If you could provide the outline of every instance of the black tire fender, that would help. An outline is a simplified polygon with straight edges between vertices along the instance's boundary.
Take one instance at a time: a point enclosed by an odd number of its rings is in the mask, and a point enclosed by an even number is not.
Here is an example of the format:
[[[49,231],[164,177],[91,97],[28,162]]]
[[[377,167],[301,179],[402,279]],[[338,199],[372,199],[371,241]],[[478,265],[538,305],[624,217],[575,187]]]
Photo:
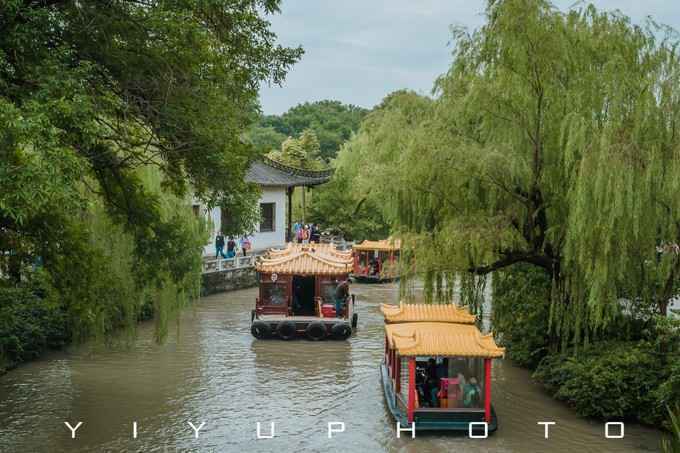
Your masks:
[[[281,339],[286,340],[291,340],[296,336],[297,332],[296,327],[294,322],[290,321],[283,321],[278,324],[276,330],[277,334]]]
[[[332,325],[331,331],[333,338],[343,340],[348,338],[352,333],[352,329],[348,323],[344,322],[339,322]]]
[[[305,331],[307,338],[313,341],[318,341],[323,340],[327,336],[327,332],[326,327],[322,322],[316,321],[312,321],[307,327]]]
[[[271,330],[270,326],[266,323],[262,321],[257,320],[252,323],[251,328],[251,334],[256,338],[261,339],[268,338],[271,334]]]

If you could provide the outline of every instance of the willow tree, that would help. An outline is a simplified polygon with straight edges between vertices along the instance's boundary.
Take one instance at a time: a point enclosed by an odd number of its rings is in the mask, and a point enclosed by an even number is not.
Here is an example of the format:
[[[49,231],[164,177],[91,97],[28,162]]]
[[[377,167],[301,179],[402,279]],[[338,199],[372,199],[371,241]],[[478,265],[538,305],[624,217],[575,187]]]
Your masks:
[[[562,13],[543,0],[503,0],[488,2],[486,25],[471,33],[456,29],[452,67],[436,83],[437,100],[432,108],[401,142],[401,155],[394,161],[398,169],[384,195],[393,207],[395,221],[415,252],[418,272],[449,276],[458,273],[482,275],[522,262],[542,268],[553,281],[551,317],[556,333],[579,340],[581,334],[606,325],[620,311],[621,299],[644,303],[664,314],[680,275],[680,196],[680,138],[676,132],[680,110],[679,66],[675,31],[650,23],[642,28],[620,13],[598,12],[592,5]]]

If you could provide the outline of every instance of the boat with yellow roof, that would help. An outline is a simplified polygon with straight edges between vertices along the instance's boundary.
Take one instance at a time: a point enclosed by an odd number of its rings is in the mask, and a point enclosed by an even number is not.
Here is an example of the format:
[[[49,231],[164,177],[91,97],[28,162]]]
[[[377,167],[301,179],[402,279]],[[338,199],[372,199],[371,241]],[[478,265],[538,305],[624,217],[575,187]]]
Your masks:
[[[355,298],[347,292],[341,301],[336,304],[336,290],[341,283],[348,280],[352,265],[351,252],[342,251],[329,244],[297,244],[289,243],[284,249],[270,249],[264,257],[257,260],[256,267],[259,283],[259,296],[256,300],[256,305],[251,315],[251,332],[257,339],[276,338],[287,340],[300,336],[316,341],[329,338],[336,339],[347,339],[357,327],[358,317],[355,310]],[[336,307],[341,310],[338,314]]]
[[[385,322],[385,344],[384,357],[381,367],[381,376],[387,405],[391,414],[402,427],[413,427],[417,430],[454,430],[478,435],[495,431],[498,426],[497,416],[491,403],[491,387],[492,359],[504,357],[505,349],[497,346],[491,334],[482,334],[475,324],[476,318],[465,309],[452,304],[403,304],[380,306]]]
[[[358,244],[353,245],[352,249],[353,255],[353,268],[351,276],[355,280],[359,282],[385,282],[392,281],[399,278],[398,267],[399,269],[400,239],[389,238],[376,241],[366,240]]]

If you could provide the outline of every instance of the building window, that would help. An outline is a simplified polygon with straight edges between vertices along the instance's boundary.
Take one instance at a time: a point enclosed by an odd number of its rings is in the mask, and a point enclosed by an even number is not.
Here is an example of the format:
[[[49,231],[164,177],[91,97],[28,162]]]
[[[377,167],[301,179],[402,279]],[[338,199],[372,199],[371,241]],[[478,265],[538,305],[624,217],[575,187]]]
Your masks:
[[[271,232],[275,231],[275,203],[261,203],[260,206],[261,215],[260,232]]]

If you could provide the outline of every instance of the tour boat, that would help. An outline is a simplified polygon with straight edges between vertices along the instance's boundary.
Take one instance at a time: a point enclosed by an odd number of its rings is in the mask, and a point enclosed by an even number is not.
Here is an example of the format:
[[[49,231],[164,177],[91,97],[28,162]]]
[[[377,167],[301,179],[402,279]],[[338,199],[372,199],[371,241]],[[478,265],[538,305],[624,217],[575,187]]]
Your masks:
[[[335,295],[338,284],[343,281],[348,280],[352,265],[351,252],[338,250],[332,244],[297,244],[289,243],[285,249],[272,249],[256,263],[259,282],[259,296],[256,300],[256,306],[251,315],[251,334],[259,339],[276,338],[287,340],[300,336],[316,341],[326,339],[347,339],[356,328],[358,317],[355,311],[355,300],[353,294],[344,301],[342,313],[338,314],[335,310]]]
[[[400,240],[388,238],[383,240],[375,241],[366,240],[359,244],[353,245],[353,270],[351,275],[354,280],[361,282],[385,282],[394,280],[399,277],[398,270],[398,262],[400,250]]]
[[[413,427],[417,430],[449,430],[469,432],[476,436],[483,432],[487,434],[496,430],[498,425],[497,417],[491,402],[491,361],[495,358],[503,358],[505,349],[497,346],[491,334],[483,335],[475,325],[475,317],[466,310],[453,304],[403,304],[398,305],[380,305],[385,319],[385,346],[384,359],[381,366],[381,376],[387,405],[394,419],[404,427]]]

